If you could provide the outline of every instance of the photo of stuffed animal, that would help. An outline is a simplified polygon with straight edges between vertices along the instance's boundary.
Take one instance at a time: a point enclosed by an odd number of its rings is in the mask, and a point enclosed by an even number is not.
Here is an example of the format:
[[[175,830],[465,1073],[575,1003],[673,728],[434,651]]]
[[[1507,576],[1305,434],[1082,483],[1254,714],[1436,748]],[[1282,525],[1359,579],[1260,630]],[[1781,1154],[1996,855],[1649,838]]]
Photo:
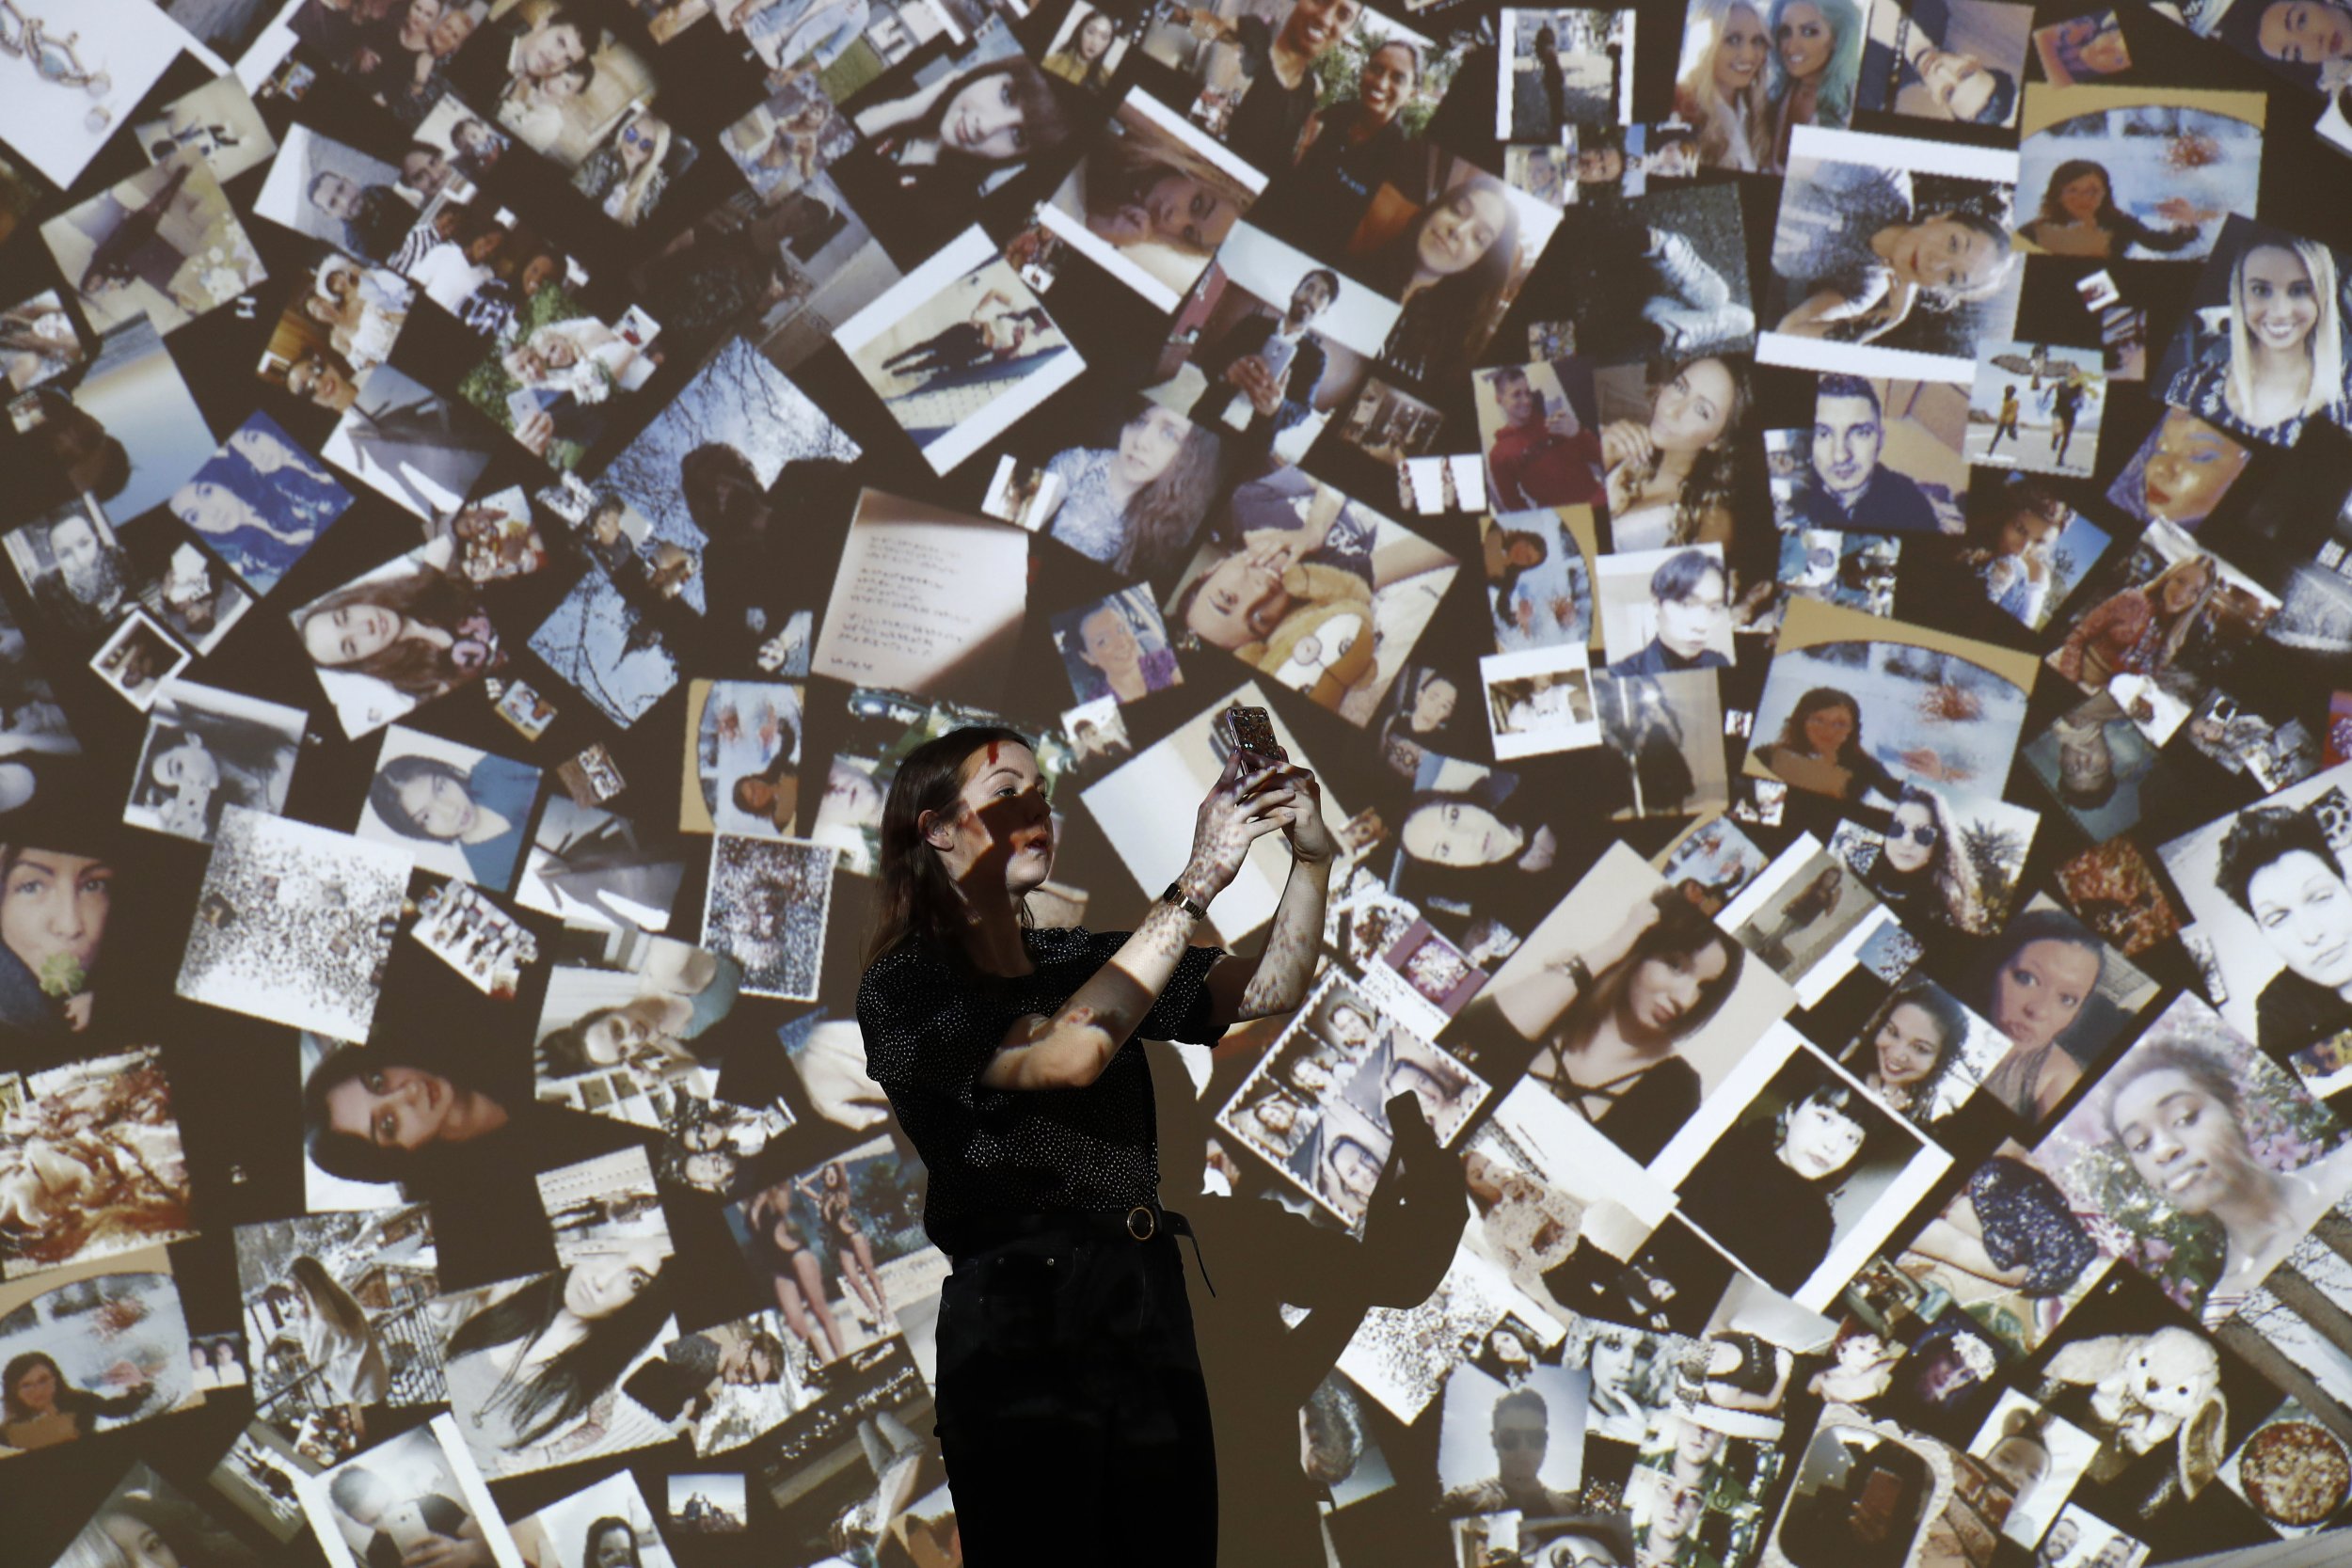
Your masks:
[[[2183,1447],[2181,1469],[2185,1478],[2208,1476],[2212,1467],[2191,1460],[2191,1437],[2199,1449],[2220,1442],[2226,1424],[2226,1404],[2219,1394],[2220,1366],[2217,1353],[2210,1343],[2189,1329],[2169,1326],[2146,1335],[2106,1335],[2065,1345],[2053,1355],[2046,1370],[2044,1402],[2062,1399],[2064,1389],[2088,1389],[2088,1398],[2063,1401],[2104,1440],[2103,1451],[2089,1471],[2093,1480],[2110,1480],[2134,1457],[2145,1455],[2180,1433]]]

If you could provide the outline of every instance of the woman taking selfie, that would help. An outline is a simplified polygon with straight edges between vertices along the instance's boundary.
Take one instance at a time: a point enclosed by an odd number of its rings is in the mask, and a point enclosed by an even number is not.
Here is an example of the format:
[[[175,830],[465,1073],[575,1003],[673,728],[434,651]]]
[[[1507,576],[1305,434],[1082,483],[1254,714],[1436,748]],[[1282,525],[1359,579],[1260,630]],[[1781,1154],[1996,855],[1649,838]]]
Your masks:
[[[1209,1563],[1215,1560],[1216,1507],[1210,1418],[1175,1235],[1191,1232],[1183,1216],[1159,1209],[1154,1111],[1147,1058],[1131,1037],[1216,1041],[1230,1024],[1298,1007],[1313,970],[1335,847],[1311,773],[1236,750],[1199,811],[1188,863],[1131,934],[1031,927],[1025,897],[1052,875],[1055,830],[1033,748],[1016,731],[962,727],[915,749],[900,767],[884,808],[879,860],[880,915],[856,1005],[869,1066],[930,1171],[925,1229],[956,1264],[943,1290],[938,1327],[937,1427],[969,1562],[1011,1562],[1050,1540],[1087,1543],[1094,1561]],[[1279,832],[1294,862],[1259,958],[1187,943],[1209,903],[1235,879],[1254,840]]]

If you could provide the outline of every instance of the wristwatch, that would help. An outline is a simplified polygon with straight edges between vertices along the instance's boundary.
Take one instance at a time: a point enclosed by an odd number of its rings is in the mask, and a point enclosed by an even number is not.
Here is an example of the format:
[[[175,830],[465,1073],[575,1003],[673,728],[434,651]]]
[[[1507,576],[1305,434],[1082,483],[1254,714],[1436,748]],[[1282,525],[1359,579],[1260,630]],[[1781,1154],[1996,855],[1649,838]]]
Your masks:
[[[1172,881],[1160,896],[1161,902],[1180,909],[1196,920],[1205,920],[1208,911],[1205,906],[1197,901],[1184,892],[1179,882]]]

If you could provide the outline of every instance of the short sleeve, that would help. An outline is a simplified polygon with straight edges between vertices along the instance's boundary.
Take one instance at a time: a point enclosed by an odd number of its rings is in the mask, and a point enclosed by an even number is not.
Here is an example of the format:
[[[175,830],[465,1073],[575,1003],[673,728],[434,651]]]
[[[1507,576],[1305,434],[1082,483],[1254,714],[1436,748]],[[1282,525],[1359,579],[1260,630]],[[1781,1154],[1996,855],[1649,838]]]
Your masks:
[[[1020,1091],[982,1088],[977,1079],[1003,1041],[1002,1031],[992,1032],[977,1011],[972,990],[945,963],[909,942],[873,961],[862,977],[857,997],[857,1016],[866,1050],[868,1074],[893,1097],[911,1095],[940,1099],[978,1117],[1004,1109]]]
[[[1136,1028],[1136,1037],[1204,1045],[1215,1044],[1227,1030],[1212,1020],[1212,1001],[1205,983],[1208,972],[1226,951],[1216,946],[1189,946],[1156,1003]],[[1091,933],[1091,960],[1098,965],[1110,958],[1127,940],[1130,932]]]

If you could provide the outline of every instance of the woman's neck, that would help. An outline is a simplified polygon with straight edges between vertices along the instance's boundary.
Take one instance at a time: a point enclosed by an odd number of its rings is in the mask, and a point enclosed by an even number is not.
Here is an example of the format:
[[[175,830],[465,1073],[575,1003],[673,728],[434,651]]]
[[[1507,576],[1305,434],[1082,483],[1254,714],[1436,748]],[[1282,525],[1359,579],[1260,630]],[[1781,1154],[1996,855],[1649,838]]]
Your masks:
[[[445,1141],[460,1141],[495,1131],[506,1125],[508,1118],[504,1106],[476,1090],[461,1089],[455,1095],[460,1118],[455,1140],[445,1125],[442,1136]]]
[[[965,954],[983,974],[1011,977],[1031,973],[1035,967],[1026,952],[1025,934],[1014,900],[1000,889],[991,897],[967,897],[967,923],[964,934]]]
[[[2214,1205],[2210,1212],[2223,1224],[2228,1234],[2231,1252],[2235,1256],[2233,1272],[2246,1267],[2271,1252],[2276,1242],[2294,1225],[2295,1217],[2286,1183],[2274,1172],[2258,1168]]]
[[[1105,681],[1113,694],[1122,702],[1132,702],[1149,693],[1149,687],[1138,663],[1132,663],[1119,669],[1104,671]]]
[[[427,642],[438,647],[446,648],[453,645],[454,638],[453,633],[410,616],[404,616],[400,637]]]
[[[2282,350],[2257,342],[2251,346],[2249,381],[2256,406],[2265,411],[2298,408],[2310,391],[2313,371],[2311,357],[2301,345]],[[2274,418],[2251,422],[2275,422]],[[2246,410],[2250,420],[2255,410]]]
[[[474,823],[461,837],[462,843],[478,844],[499,838],[512,830],[512,823],[505,816],[488,808],[477,805]]]

